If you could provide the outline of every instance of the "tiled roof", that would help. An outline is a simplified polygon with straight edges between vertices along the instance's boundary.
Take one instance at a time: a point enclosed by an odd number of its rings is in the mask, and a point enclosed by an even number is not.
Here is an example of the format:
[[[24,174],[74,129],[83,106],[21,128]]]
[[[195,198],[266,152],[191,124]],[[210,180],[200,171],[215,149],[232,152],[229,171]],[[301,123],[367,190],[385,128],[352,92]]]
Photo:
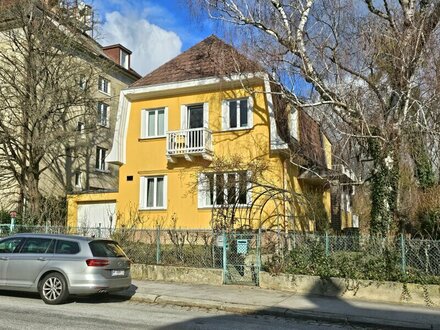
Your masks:
[[[314,164],[319,166],[326,167],[326,163],[325,152],[323,145],[321,128],[317,122],[302,109],[299,113],[300,146],[303,155],[307,157]]]
[[[212,35],[158,68],[133,84],[134,87],[191,80],[212,77],[221,77],[230,75],[236,73],[248,73],[261,72],[262,70],[257,64],[238,52],[234,47],[224,42],[214,35]]]

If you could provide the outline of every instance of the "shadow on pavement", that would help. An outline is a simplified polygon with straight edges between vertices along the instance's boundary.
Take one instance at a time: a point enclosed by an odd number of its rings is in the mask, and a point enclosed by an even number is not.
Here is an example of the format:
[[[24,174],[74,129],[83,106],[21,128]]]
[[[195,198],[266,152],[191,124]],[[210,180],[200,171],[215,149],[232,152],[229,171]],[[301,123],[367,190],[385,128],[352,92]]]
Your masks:
[[[119,292],[108,294],[96,294],[88,296],[78,296],[72,295],[66,302],[66,304],[73,303],[73,302],[78,303],[98,304],[105,303],[116,303],[120,302],[129,301],[135,293],[137,289],[136,285],[132,285],[129,289]],[[0,290],[0,297],[2,296],[17,297],[22,298],[39,300],[43,303],[41,299],[39,294],[34,292],[9,291],[5,290]]]
[[[324,294],[342,294],[343,290],[330,280],[325,280],[326,285],[317,285],[310,290],[313,294],[302,296],[307,298],[307,303],[294,309],[288,307],[288,300],[296,297],[292,296],[276,306],[263,308],[259,310],[244,314],[234,313],[227,315],[199,318],[158,328],[162,330],[181,329],[209,329],[213,327],[223,329],[217,325],[226,324],[239,317],[255,317],[259,315],[268,315],[298,320],[301,324],[297,327],[291,327],[291,329],[310,329],[317,328],[324,329],[326,325],[332,324],[337,328],[342,328],[387,329],[440,329],[440,316],[434,312],[429,314],[429,309],[410,310],[401,305],[395,305],[386,310],[382,310],[379,303],[376,309],[373,302],[360,302],[352,303],[338,297],[325,297]],[[272,327],[268,328],[279,328],[278,324]],[[363,304],[368,306],[358,306]]]

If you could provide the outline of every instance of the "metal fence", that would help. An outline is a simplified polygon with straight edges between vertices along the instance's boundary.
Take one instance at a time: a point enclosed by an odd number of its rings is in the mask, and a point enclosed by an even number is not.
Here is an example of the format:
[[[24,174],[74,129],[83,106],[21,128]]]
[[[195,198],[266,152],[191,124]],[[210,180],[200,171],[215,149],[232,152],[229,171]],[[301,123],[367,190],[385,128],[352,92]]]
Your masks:
[[[272,231],[250,231],[240,233],[244,235],[251,233],[260,244],[253,246],[249,245],[249,251],[258,249],[257,254],[261,260],[251,262],[254,266],[257,262],[263,269],[275,272],[285,272],[301,274],[337,276],[385,280],[400,280],[404,277],[414,278],[422,276],[440,277],[440,241],[433,240],[411,239],[402,235],[390,238],[354,235],[350,236],[338,236],[311,234],[288,233]],[[0,225],[0,236],[7,236],[14,233],[25,232],[63,234],[73,234],[100,237],[110,237],[120,242],[129,257],[137,263],[224,269],[223,264],[223,233],[215,233],[211,230],[161,229],[94,228],[76,227],[31,226],[18,226]],[[231,241],[225,249],[238,248],[240,243]]]

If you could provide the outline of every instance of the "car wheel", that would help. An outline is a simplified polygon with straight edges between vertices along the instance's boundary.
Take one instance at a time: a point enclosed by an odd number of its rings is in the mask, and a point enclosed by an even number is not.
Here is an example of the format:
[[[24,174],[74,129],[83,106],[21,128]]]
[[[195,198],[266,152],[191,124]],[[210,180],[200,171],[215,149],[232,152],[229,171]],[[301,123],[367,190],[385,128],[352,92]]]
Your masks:
[[[40,295],[42,299],[46,304],[50,304],[54,305],[63,303],[68,298],[69,294],[66,280],[65,280],[64,276],[58,273],[50,273],[44,277],[40,283],[39,290]]]

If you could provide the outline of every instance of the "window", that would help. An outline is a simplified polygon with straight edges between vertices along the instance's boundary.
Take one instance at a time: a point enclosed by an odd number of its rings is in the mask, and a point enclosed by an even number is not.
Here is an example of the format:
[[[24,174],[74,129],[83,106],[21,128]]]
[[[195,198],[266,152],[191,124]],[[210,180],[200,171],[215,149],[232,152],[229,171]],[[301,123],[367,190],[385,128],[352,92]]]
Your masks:
[[[129,69],[129,54],[121,50],[120,53],[120,65],[124,67],[125,69]]]
[[[14,253],[14,252],[23,240],[22,238],[11,238],[7,239],[0,241],[0,253]]]
[[[251,103],[252,103],[250,98],[243,98],[245,99],[228,100],[224,102],[223,107],[223,129],[227,130],[230,129],[235,129],[252,128],[252,108]]]
[[[142,209],[166,209],[166,176],[158,176],[156,177],[141,177],[141,197],[140,204]]]
[[[79,87],[83,90],[85,90],[87,86],[87,80],[85,76],[86,75],[80,75],[79,82]]]
[[[234,204],[239,205],[246,205],[250,203],[251,197],[250,190],[251,186],[248,177],[248,173],[244,171],[240,172],[214,173],[201,173],[199,179],[199,207],[208,207],[218,205],[230,205]]]
[[[77,242],[62,240],[58,240],[56,244],[55,253],[58,254],[75,254],[79,253],[80,249],[78,244]]]
[[[105,103],[101,102],[98,102],[98,124],[102,126],[107,127],[109,126],[109,105]]]
[[[113,241],[102,241],[96,240],[98,241],[93,241],[89,243],[90,248],[94,257],[126,257],[125,253],[119,245],[119,244]]]
[[[165,136],[167,120],[166,117],[167,112],[167,108],[158,108],[160,109],[142,110],[142,115],[141,122],[141,138],[157,137],[161,137]]]
[[[103,92],[103,93],[111,95],[110,94],[110,81],[102,77],[99,77],[98,82],[98,87],[99,91]]]
[[[208,103],[199,103],[201,104],[185,105],[181,105],[181,129],[195,129],[199,128],[208,127],[209,118],[209,108]]]
[[[77,172],[76,170],[74,177],[74,181],[75,187],[80,188],[82,187],[82,172],[78,170]]]
[[[84,134],[85,130],[85,124],[82,122],[78,122],[77,125],[77,132],[81,133],[79,134]]]
[[[27,238],[20,251],[20,253],[31,253],[40,254],[49,253],[53,253],[53,241],[52,239],[44,238]]]
[[[97,147],[96,152],[96,169],[98,170],[105,171],[107,170],[107,166],[106,165],[105,160],[107,149],[101,148],[102,147]]]

